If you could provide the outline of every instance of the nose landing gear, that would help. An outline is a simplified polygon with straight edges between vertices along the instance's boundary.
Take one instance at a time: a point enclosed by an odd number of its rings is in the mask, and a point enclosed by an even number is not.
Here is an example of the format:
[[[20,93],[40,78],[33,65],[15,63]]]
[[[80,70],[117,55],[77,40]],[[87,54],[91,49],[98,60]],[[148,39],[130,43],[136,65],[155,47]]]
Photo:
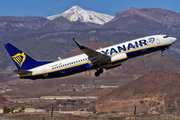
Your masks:
[[[103,69],[101,68],[95,72],[95,76],[97,77],[101,74],[103,73]]]
[[[165,54],[164,53],[161,54],[164,58]]]
[[[165,54],[162,49],[161,55],[162,55],[164,58]]]

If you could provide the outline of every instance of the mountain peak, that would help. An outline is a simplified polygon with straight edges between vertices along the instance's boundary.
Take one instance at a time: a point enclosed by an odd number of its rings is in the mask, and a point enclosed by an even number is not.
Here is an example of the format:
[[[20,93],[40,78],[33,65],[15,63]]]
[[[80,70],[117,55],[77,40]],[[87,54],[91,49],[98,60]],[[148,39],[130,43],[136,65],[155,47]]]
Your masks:
[[[70,13],[68,12],[73,13],[79,13],[77,12],[85,10],[80,7],[76,5],[77,6],[73,6],[69,9],[64,12],[65,13]]]
[[[137,8],[133,7],[132,7],[128,10],[137,10]]]
[[[73,6],[69,9],[64,12],[65,13],[60,14],[47,17],[47,19],[52,20],[53,20],[61,16],[65,17],[66,18],[70,21],[86,22],[89,22],[103,25],[104,23],[108,22],[114,18],[113,16],[108,15],[100,13],[95,13],[97,12],[85,10],[80,7],[76,5],[77,6]]]
[[[166,25],[169,27],[173,25],[174,24],[179,24],[179,21],[180,17],[179,13],[178,13],[168,10],[160,8],[146,8],[138,9],[133,7],[129,9],[121,12],[116,13],[114,20],[115,20],[127,17],[134,15],[144,17],[142,18],[146,18],[161,24]]]
[[[77,5],[73,6],[69,9],[81,10],[84,10],[82,8]]]

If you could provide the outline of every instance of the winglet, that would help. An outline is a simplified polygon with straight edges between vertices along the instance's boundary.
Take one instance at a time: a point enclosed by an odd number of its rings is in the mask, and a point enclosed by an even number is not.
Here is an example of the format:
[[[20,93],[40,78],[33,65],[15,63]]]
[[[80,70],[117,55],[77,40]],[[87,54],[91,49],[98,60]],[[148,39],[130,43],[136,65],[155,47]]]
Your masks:
[[[81,44],[74,38],[73,39],[74,41],[80,49],[86,48]]]

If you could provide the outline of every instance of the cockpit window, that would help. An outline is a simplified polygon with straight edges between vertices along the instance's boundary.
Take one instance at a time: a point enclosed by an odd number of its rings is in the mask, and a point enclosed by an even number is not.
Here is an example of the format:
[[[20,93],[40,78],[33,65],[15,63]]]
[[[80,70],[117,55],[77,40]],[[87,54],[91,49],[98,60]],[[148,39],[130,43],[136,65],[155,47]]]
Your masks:
[[[168,38],[170,36],[165,35],[167,36],[163,36],[163,38]]]

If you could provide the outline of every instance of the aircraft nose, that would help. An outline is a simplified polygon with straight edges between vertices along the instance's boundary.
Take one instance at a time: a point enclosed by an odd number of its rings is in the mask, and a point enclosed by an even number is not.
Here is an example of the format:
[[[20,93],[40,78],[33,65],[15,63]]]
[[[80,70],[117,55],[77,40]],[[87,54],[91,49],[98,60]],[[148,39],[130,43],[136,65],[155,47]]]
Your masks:
[[[175,37],[171,37],[171,39],[172,43],[176,42],[177,39]]]

